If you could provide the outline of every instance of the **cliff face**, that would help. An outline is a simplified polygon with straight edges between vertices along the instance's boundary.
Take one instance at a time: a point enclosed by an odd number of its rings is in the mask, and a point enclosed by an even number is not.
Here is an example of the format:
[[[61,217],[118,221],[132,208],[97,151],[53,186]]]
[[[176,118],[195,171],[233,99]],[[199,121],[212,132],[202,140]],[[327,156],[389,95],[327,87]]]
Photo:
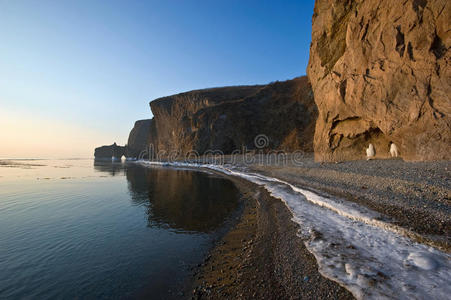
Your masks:
[[[146,120],[139,120],[135,122],[134,126],[129,135],[127,146],[127,157],[132,157],[137,158],[139,157],[144,158],[148,157],[148,148],[153,138],[151,138],[155,135],[154,131],[155,125],[153,119],[148,119]]]
[[[450,51],[451,41],[451,2],[447,0],[408,0],[404,1],[382,0],[316,0],[313,19],[312,40],[308,73],[319,112],[314,141],[315,159],[325,161],[363,158],[368,143],[374,143],[377,157],[387,157],[391,140],[397,145],[403,158],[407,160],[422,160],[451,159],[451,57]]]
[[[163,152],[179,151],[184,155],[193,149],[201,154],[208,150],[220,150],[227,154],[244,146],[248,149],[255,149],[254,138],[261,133],[269,137],[266,149],[278,149],[291,150],[300,149],[311,152],[315,121],[317,114],[310,85],[306,77],[300,77],[290,81],[272,83],[268,85],[227,87],[192,91],[154,100],[150,104],[154,116],[156,136],[152,140],[156,151]]]
[[[95,159],[107,159],[111,160],[113,156],[117,159],[120,159],[124,154],[125,156],[125,148],[127,147],[122,146],[118,146],[115,142],[114,144],[107,146],[103,146],[95,148],[95,154],[94,152]]]

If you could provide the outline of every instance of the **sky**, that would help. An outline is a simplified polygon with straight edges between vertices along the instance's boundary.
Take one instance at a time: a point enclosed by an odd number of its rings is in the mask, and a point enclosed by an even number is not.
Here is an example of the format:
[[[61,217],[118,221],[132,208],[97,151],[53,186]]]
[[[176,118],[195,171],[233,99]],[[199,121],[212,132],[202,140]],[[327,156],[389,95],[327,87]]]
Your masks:
[[[306,73],[311,36],[311,21],[314,0],[283,1],[219,0],[211,1],[179,0],[143,1],[79,0],[0,0],[0,158],[58,158],[93,157],[94,147],[114,143],[125,144],[135,120],[152,118],[148,102],[156,98],[190,90],[218,86],[260,84],[297,77]]]

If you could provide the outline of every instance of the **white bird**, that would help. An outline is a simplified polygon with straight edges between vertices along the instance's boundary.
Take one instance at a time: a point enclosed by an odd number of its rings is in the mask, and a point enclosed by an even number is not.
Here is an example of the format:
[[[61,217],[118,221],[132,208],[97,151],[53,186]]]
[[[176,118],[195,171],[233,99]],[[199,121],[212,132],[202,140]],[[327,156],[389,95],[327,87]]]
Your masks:
[[[390,145],[390,151],[391,157],[398,157],[398,149],[396,145],[392,142]]]
[[[370,143],[368,148],[366,150],[367,160],[369,160],[374,157],[375,153],[374,146]]]

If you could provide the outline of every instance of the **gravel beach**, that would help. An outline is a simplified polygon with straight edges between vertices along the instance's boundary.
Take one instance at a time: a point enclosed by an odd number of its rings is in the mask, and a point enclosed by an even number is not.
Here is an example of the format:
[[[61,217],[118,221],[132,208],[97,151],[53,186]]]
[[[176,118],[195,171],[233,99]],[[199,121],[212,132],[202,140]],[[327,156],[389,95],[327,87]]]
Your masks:
[[[315,258],[306,248],[302,239],[297,236],[298,225],[291,221],[291,213],[281,201],[270,196],[266,190],[253,184],[241,179],[230,177],[241,191],[244,208],[242,214],[237,223],[217,244],[196,272],[192,291],[190,295],[190,299],[354,299],[351,293],[336,283],[324,277],[319,273]]]
[[[254,298],[277,299],[346,299],[354,297],[348,291],[334,282],[320,275],[315,259],[305,247],[302,239],[296,234],[299,226],[292,221],[290,212],[282,201],[272,198],[264,189],[242,179],[231,177],[243,193],[245,201],[245,208],[239,221],[215,247],[197,273],[191,297],[198,299],[249,299]],[[338,197],[367,207],[383,215],[384,220],[413,232],[425,239],[421,241],[450,252],[451,214],[451,162],[405,162],[400,159],[376,160],[364,160],[333,163],[316,163],[311,156],[304,155],[301,159],[287,156],[283,159],[262,155],[254,160],[240,156],[225,157],[224,163],[244,168],[248,171],[280,179],[295,185],[329,197]]]
[[[250,164],[247,168],[251,171],[277,178],[314,191],[345,199],[367,207],[382,214],[390,222],[419,234],[441,248],[449,250],[451,239],[451,162],[447,161],[433,162],[405,162],[400,159],[376,160],[364,160],[335,163],[315,163],[312,157],[307,157],[294,163],[292,159],[288,159],[284,164],[270,162]]]

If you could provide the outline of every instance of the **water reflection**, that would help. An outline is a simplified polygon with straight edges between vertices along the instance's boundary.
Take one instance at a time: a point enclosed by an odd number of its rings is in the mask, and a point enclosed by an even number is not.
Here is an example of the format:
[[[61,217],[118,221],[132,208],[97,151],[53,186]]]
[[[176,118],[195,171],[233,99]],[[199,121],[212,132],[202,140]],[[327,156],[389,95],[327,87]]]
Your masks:
[[[238,192],[231,182],[202,173],[161,168],[147,168],[131,163],[93,162],[89,160],[42,160],[34,168],[7,167],[11,162],[4,163],[0,170],[0,272],[0,299],[132,299],[136,298],[153,299],[179,299],[185,282],[191,275],[191,268],[199,264],[210,247],[219,227],[236,206]]]
[[[124,175],[125,169],[125,165],[122,163],[118,162],[104,161],[94,160],[94,168],[96,171],[105,172],[112,176],[120,175]]]
[[[237,207],[239,192],[231,181],[204,173],[170,168],[153,167],[144,167],[133,164],[124,164],[99,163],[95,164],[96,170],[106,172],[114,176],[124,170],[127,179],[131,200],[134,204],[147,206],[148,226],[156,226],[184,232],[211,232],[219,228],[225,220]]]

